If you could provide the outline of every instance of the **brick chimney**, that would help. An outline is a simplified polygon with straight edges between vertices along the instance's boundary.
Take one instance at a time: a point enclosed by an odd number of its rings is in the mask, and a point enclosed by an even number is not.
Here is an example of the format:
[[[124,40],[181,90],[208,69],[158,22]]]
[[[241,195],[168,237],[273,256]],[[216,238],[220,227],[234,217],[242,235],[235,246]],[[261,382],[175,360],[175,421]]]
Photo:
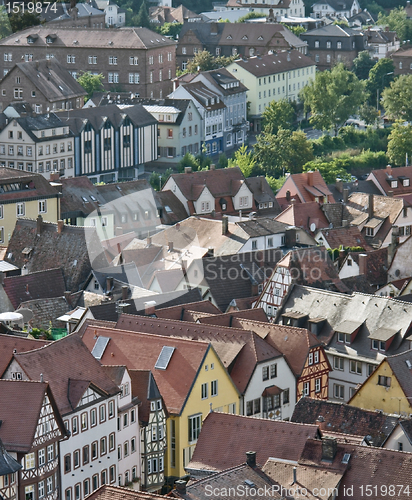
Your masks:
[[[64,226],[64,221],[62,220],[58,220],[57,225],[57,230],[58,234],[61,234],[63,232]]]
[[[341,179],[337,179],[336,181],[336,185],[335,186],[338,192],[343,193],[343,181]]]
[[[122,285],[122,300],[127,300],[128,296],[128,286],[124,285],[123,287]]]
[[[324,417],[321,415],[317,418],[316,423],[321,431],[324,431],[326,428],[326,423]]]
[[[185,174],[189,173],[192,173],[192,168],[190,167],[185,167],[184,172]]]
[[[211,164],[209,168],[211,170],[215,170],[216,167],[215,164]]]
[[[64,294],[65,299],[67,303],[70,307],[72,306],[71,293],[71,291],[65,291]]]
[[[182,480],[176,480],[175,483],[176,490],[179,494],[184,495],[186,495],[186,481]]]
[[[386,171],[389,176],[392,176],[392,169],[391,165],[387,165],[386,170]]]
[[[309,186],[313,186],[314,178],[313,180],[314,173],[313,171],[309,171],[308,173],[307,171],[307,181]]]
[[[169,241],[168,244],[168,252],[173,252],[174,250],[174,246],[173,241]]]
[[[336,438],[328,437],[323,437],[322,440],[322,456],[321,461],[333,462],[337,452],[337,440]]]
[[[368,258],[367,254],[362,254],[364,253],[360,254],[359,255],[359,275],[366,275],[367,273],[367,258]]]
[[[109,275],[106,279],[106,293],[109,293],[113,287],[114,281],[113,277],[109,277]]]
[[[343,191],[343,201],[346,205],[348,202],[349,194],[349,190],[348,188],[344,188]]]
[[[155,309],[156,303],[155,301],[149,301],[144,303],[145,309],[145,315],[151,315],[155,313]]]
[[[287,190],[286,193],[286,199],[289,203],[291,199],[291,194],[289,190]]]
[[[228,225],[228,218],[227,216],[223,216],[222,219],[222,235],[224,235],[228,234],[229,230]]]
[[[49,180],[53,182],[54,181],[58,181],[60,177],[60,176],[59,172],[55,171],[53,172],[51,172],[50,175]]]
[[[39,236],[42,232],[43,226],[43,219],[41,215],[38,215],[36,222],[37,222],[37,233]]]
[[[251,467],[253,468],[256,467],[256,452],[254,451],[250,451],[246,452],[246,464]]]
[[[368,215],[369,219],[372,219],[374,214],[374,196],[371,192],[369,195],[368,202]]]

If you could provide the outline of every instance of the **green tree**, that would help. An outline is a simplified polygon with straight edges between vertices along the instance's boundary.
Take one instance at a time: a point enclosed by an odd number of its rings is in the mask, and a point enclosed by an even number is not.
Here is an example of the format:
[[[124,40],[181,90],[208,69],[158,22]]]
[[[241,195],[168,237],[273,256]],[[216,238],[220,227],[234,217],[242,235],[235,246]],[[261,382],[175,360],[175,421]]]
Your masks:
[[[265,110],[262,115],[263,121],[263,126],[265,130],[270,133],[275,134],[278,132],[279,128],[288,129],[292,129],[292,125],[295,118],[295,111],[291,103],[287,99],[283,99],[279,101],[272,100]]]
[[[287,28],[290,31],[297,36],[299,36],[307,31],[303,26],[291,26],[284,23],[279,23],[281,24]]]
[[[357,111],[360,104],[364,101],[365,95],[363,82],[358,79],[355,74],[347,70],[341,62],[330,71],[325,71],[317,73],[315,78],[311,83],[304,87],[302,94],[304,101],[305,110],[311,112],[310,122],[316,127],[325,130],[334,130],[336,136],[339,129],[346,121],[349,117]]]
[[[313,147],[311,141],[308,140],[305,133],[299,130],[292,132],[290,138],[289,151],[289,155],[285,166],[289,173],[301,173],[303,165],[310,161],[314,159]]]
[[[344,181],[350,181],[351,175],[336,161],[324,162],[313,161],[308,163],[303,167],[303,171],[309,171],[318,170],[327,184],[331,184],[335,183],[338,178]]]
[[[89,71],[81,72],[77,79],[78,83],[83,87],[87,94],[85,101],[91,98],[94,92],[104,91],[103,83],[104,77],[102,74],[94,75]]]
[[[412,37],[412,21],[407,18],[406,12],[404,8],[392,8],[388,15],[379,14],[377,25],[388,26],[391,31],[396,31],[398,38],[402,41],[410,40]]]
[[[162,26],[156,27],[154,28],[156,32],[164,36],[170,36],[174,39],[178,39],[177,38],[183,26],[183,24],[179,23],[169,23],[165,22]]]
[[[187,152],[177,165],[177,168],[178,172],[182,173],[186,167],[191,167],[193,171],[197,171],[199,168],[199,163],[193,154]]]
[[[140,6],[139,13],[138,11],[136,22],[136,26],[143,27],[150,29],[152,28],[150,23],[150,19],[148,14],[148,10],[146,6],[145,0],[143,0]]]
[[[11,27],[6,8],[5,6],[0,6],[0,38],[4,38],[12,33]]]
[[[264,14],[260,12],[250,11],[249,13],[239,18],[236,22],[237,23],[242,23],[250,19],[254,19],[266,17],[265,16]]]
[[[29,27],[41,24],[40,14],[36,13],[31,13],[27,10],[23,11],[18,10],[20,11],[16,13],[11,13],[9,16],[9,20],[12,32],[17,32]]]
[[[412,125],[404,125],[398,121],[394,125],[389,137],[387,154],[391,162],[399,166],[404,166],[406,162],[406,154],[408,158],[408,164],[412,159]]]
[[[192,59],[188,61],[187,68],[187,73],[195,73],[198,71],[208,71],[214,69],[215,65],[214,58],[210,52],[206,50],[204,50],[197,53]]]
[[[273,192],[276,193],[283,185],[286,179],[286,177],[284,176],[277,178],[269,176],[266,176],[266,180],[268,183]]]
[[[378,112],[375,107],[367,103],[364,103],[360,106],[359,111],[359,115],[360,119],[364,121],[367,125],[375,125],[377,121],[379,116]]]
[[[228,163],[228,167],[234,167],[238,166],[246,178],[251,175],[256,163],[256,160],[253,155],[251,151],[247,153],[247,147],[244,143],[235,153]]]
[[[227,168],[228,166],[228,159],[225,153],[223,153],[219,156],[218,163],[218,168]]]
[[[382,93],[382,100],[383,106],[388,117],[393,120],[401,120],[412,121],[412,75],[402,75],[392,82],[391,82],[390,87],[385,89]]]
[[[352,70],[355,74],[360,80],[367,80],[369,77],[369,73],[372,68],[376,62],[370,56],[369,51],[361,51],[358,55],[353,61],[353,66]]]
[[[337,25],[343,27],[349,27],[349,26],[348,22],[344,19],[337,19],[332,23],[335,25]]]
[[[385,87],[394,79],[394,65],[392,60],[387,58],[382,58],[372,67],[369,73],[369,78],[366,84],[366,89],[369,93],[368,102],[372,105],[376,106],[378,94],[380,94]]]

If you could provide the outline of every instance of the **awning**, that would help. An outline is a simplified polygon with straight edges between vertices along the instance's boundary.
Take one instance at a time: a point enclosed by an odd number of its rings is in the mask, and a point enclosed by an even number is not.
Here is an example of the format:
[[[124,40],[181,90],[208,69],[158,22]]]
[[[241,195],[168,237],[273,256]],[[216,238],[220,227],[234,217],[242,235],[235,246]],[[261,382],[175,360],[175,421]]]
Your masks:
[[[266,388],[265,389],[262,394],[262,397],[267,397],[275,395],[280,395],[283,391],[282,389],[277,386],[274,385]]]
[[[363,323],[363,322],[347,320],[342,322],[336,327],[335,326],[335,331],[340,333],[351,334],[359,328]]]

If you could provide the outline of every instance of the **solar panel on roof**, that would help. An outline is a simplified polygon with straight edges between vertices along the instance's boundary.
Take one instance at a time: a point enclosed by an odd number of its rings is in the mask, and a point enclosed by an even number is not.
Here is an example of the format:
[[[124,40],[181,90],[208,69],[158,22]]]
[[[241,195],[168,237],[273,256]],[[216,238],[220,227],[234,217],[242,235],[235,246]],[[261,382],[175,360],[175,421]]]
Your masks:
[[[171,358],[173,353],[175,349],[174,347],[167,346],[163,346],[160,354],[156,362],[155,367],[157,369],[166,370]]]
[[[96,359],[101,359],[107,346],[109,341],[110,341],[110,337],[99,336],[96,342],[91,353]]]

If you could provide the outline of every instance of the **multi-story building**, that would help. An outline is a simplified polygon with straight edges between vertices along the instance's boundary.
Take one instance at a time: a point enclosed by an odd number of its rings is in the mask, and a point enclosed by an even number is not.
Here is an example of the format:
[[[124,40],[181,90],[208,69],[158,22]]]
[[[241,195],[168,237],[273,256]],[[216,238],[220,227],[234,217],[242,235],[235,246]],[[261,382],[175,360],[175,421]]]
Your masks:
[[[7,246],[15,228],[16,221],[23,217],[27,217],[35,219],[40,215],[49,222],[58,222],[60,209],[59,195],[55,188],[50,185],[42,176],[34,173],[21,171],[8,168],[0,167],[0,246]]]
[[[10,120],[0,133],[0,167],[6,167],[30,173],[34,172],[49,180],[52,171],[68,177],[74,176],[74,138],[68,123],[63,122],[52,112],[46,115],[30,117],[21,117]],[[58,220],[52,218],[52,223]]]
[[[21,372],[10,371],[10,380],[0,380],[0,396],[2,403],[2,422],[0,433],[1,458],[4,459],[3,450],[8,452],[7,461],[2,463],[0,478],[0,487],[1,497],[5,500],[33,500],[37,499],[54,500],[61,498],[59,466],[61,462],[61,456],[59,452],[59,445],[68,435],[56,406],[55,400],[48,384],[42,381],[40,377],[34,381],[23,381]],[[24,417],[24,424],[20,425],[17,423],[20,417]],[[4,475],[4,466],[8,467]]]
[[[187,152],[196,155],[201,151],[203,124],[201,115],[193,101],[188,99],[165,99],[165,100],[144,104],[144,108],[158,121],[158,159],[162,162],[171,162],[175,163],[180,160]]]
[[[396,51],[391,54],[391,57],[393,61],[395,69],[394,70],[395,75],[408,75],[412,73],[412,48],[409,44],[403,46]]]
[[[249,89],[246,94],[246,100],[250,102],[249,115],[252,130],[256,133],[260,132],[262,115],[265,109],[272,100],[277,100],[287,99],[291,101],[297,101],[301,90],[315,78],[316,66],[310,58],[297,51],[287,51],[275,52],[259,57],[255,56],[247,59],[239,59],[228,65],[227,70]]]
[[[126,21],[125,16],[126,18],[126,13],[125,9],[121,8],[112,0],[95,0],[95,3],[99,9],[103,10],[105,14],[105,22],[107,26],[112,27],[119,27],[124,26]]]
[[[15,355],[1,378],[7,379],[18,378],[22,380],[38,380],[42,377],[48,382],[56,401],[55,405],[62,416],[67,433],[70,433],[70,438],[59,443],[60,461],[54,469],[54,474],[59,477],[58,467],[60,469],[60,487],[61,495],[50,496],[50,500],[60,498],[67,500],[81,500],[103,484],[116,482],[119,463],[117,452],[118,439],[117,422],[118,410],[115,397],[119,391],[118,386],[108,377],[98,361],[90,353],[77,335],[71,335],[49,345],[45,348]],[[26,498],[32,500],[42,497],[35,494],[34,487],[26,492]],[[50,452],[50,457],[57,452],[54,445]],[[93,354],[98,357],[96,350]],[[103,338],[100,342],[107,340]]]
[[[35,113],[44,113],[52,110],[80,108],[84,106],[84,97],[87,93],[83,88],[56,59],[49,60],[45,60],[30,61],[18,63],[4,76],[0,83],[2,101],[0,104],[0,110],[4,110],[10,102],[24,102],[30,104]]]
[[[388,57],[394,52],[400,48],[400,41],[397,35],[396,31],[390,31],[388,26],[385,30],[379,29],[375,29],[368,27],[368,29],[363,31],[368,41],[368,47],[370,55],[373,59],[380,59]]]
[[[242,144],[246,140],[248,129],[248,125],[246,120],[247,104],[247,99],[246,95],[247,87],[224,68],[204,72],[200,72],[193,78],[192,82],[202,81],[209,89],[211,88],[220,95],[222,100],[226,107],[224,108],[223,143],[224,151],[229,150],[238,144]]]
[[[224,23],[212,22],[210,23],[186,23],[183,27],[179,36],[176,58],[176,62],[179,68],[185,69],[189,60],[202,50],[208,50],[213,56],[232,56],[238,54],[242,57],[249,57],[257,55],[263,56],[271,51],[296,49],[305,55],[307,48],[307,42],[297,37],[284,26],[276,23]]]
[[[368,41],[366,36],[362,32],[346,27],[330,24],[330,25],[306,32],[300,35],[301,39],[307,42],[308,46],[308,57],[312,59],[316,64],[319,70],[331,69],[337,63],[342,62],[350,68],[354,60],[361,51],[368,50]]]
[[[275,17],[280,20],[281,17],[305,17],[305,6],[303,0],[270,0],[267,4],[263,1],[258,3],[251,0],[229,0],[226,5],[227,10],[234,10],[247,9],[254,12],[260,12],[264,15],[270,15]]]
[[[55,28],[46,24],[26,29],[1,40],[0,49],[3,55],[0,59],[0,74],[5,75],[14,65],[16,61],[46,59],[55,58],[76,78],[82,70],[104,75],[103,85],[106,89],[112,91],[122,90],[137,93],[142,97],[163,98],[172,90],[171,79],[175,77],[176,64],[175,59],[175,41],[155,33],[145,28],[122,28],[114,30],[101,29]]]
[[[313,11],[310,16],[314,18],[319,18],[326,17],[335,19],[344,17],[347,18],[351,17],[358,13],[362,10],[360,7],[358,0],[349,0],[346,2],[342,2],[338,0],[317,0],[312,6]]]

